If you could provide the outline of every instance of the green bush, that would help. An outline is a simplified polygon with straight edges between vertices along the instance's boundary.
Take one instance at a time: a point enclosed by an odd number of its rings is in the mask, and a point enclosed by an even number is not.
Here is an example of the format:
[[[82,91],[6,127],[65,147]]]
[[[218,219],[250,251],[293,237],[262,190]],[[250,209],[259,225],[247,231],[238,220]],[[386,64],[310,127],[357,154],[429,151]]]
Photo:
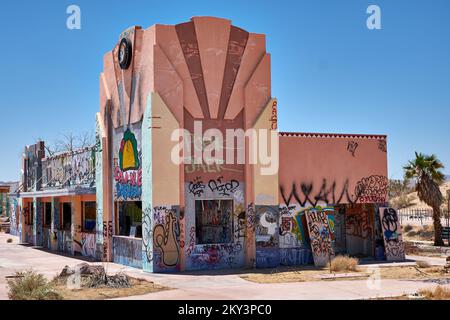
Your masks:
[[[9,288],[8,297],[12,300],[61,300],[62,298],[61,294],[57,292],[52,284],[41,274],[39,274],[31,270],[28,271],[18,272],[15,273],[15,277],[12,279],[7,281]]]

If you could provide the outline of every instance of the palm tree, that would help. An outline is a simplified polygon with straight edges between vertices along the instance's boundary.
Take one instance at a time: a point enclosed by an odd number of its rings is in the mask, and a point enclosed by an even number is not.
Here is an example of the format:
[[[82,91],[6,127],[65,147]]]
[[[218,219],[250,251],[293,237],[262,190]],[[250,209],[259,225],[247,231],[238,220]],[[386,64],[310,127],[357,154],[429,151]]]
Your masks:
[[[444,245],[442,238],[441,211],[440,208],[444,198],[439,188],[439,187],[445,180],[445,175],[439,170],[444,168],[444,166],[440,160],[434,154],[430,156],[421,153],[415,152],[415,159],[409,161],[407,165],[403,167],[405,175],[405,179],[414,179],[416,183],[415,188],[418,194],[419,199],[429,205],[433,210],[434,232],[435,232],[434,243],[435,246],[439,246]]]

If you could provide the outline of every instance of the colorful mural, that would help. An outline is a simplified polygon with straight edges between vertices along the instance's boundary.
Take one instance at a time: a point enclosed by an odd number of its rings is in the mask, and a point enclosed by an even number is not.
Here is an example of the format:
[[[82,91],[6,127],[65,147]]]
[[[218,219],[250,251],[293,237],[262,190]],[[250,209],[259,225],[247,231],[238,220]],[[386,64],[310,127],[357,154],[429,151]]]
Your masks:
[[[396,210],[392,208],[384,207],[380,207],[379,212],[384,242],[385,255],[387,261],[401,261],[405,260],[404,244],[402,237],[400,223]]]
[[[306,217],[310,241],[313,254],[314,262],[315,266],[324,266],[334,258],[334,251],[332,243],[332,235],[329,220],[326,211],[314,209],[306,210]]]
[[[115,144],[113,166],[114,170],[115,198],[118,201],[135,201],[141,199],[142,189],[142,170],[141,165],[142,161],[140,149],[141,131],[140,127],[137,125],[132,127],[134,128],[128,127],[122,132],[123,129],[117,129],[114,138]]]
[[[153,214],[153,220],[154,224],[153,231],[153,248],[154,270],[162,272],[167,271],[180,271],[180,235],[179,212],[178,207],[168,207],[162,206],[160,207],[154,207]]]
[[[256,247],[256,267],[261,268],[275,267],[280,264],[279,237],[279,229],[278,225],[279,221],[279,208],[276,206],[260,206],[256,205],[256,227],[255,231]]]

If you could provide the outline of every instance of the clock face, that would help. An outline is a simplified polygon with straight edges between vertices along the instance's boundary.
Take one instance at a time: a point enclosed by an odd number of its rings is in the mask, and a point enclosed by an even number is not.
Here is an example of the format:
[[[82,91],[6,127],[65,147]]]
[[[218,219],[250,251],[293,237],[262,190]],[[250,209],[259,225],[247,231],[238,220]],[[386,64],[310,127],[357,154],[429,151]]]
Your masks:
[[[128,39],[124,38],[123,38],[120,43],[118,53],[118,61],[121,68],[122,69],[126,69],[130,66],[132,52],[131,47],[131,43]]]

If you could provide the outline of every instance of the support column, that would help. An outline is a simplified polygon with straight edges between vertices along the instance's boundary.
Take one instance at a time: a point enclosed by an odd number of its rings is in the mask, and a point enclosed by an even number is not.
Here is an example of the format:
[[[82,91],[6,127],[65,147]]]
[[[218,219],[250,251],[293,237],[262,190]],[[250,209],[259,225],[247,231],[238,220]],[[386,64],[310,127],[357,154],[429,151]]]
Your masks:
[[[81,205],[81,196],[73,196],[71,199],[71,210],[72,216],[71,223],[72,221],[71,227],[72,249],[72,254],[75,255],[75,251],[81,253],[81,222],[82,218]]]
[[[25,242],[24,237],[24,232],[23,227],[25,223],[24,224],[24,220],[23,213],[24,215],[23,204],[23,199],[21,198],[18,199],[19,209],[19,238],[21,243],[23,243]]]
[[[60,205],[59,198],[56,198],[52,197],[51,208],[51,249],[57,252],[58,248],[58,236],[59,236],[58,232],[60,228]]]
[[[38,246],[42,246],[43,244],[43,238],[42,211],[42,204],[40,199],[35,197],[33,200],[34,211],[33,214],[33,245]]]

